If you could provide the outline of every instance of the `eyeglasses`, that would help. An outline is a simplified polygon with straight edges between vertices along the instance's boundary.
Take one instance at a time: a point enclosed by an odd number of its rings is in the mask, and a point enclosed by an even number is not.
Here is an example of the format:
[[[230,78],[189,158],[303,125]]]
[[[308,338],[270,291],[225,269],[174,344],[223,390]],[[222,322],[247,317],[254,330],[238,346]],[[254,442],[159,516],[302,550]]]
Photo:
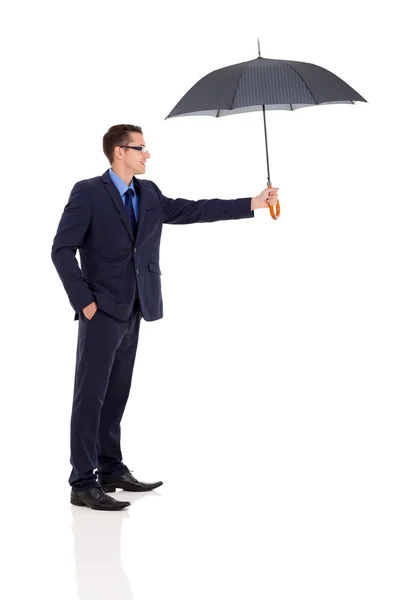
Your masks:
[[[126,145],[122,145],[118,147],[125,148],[129,148],[137,150],[142,152],[143,153],[149,152],[146,146],[134,146]]]

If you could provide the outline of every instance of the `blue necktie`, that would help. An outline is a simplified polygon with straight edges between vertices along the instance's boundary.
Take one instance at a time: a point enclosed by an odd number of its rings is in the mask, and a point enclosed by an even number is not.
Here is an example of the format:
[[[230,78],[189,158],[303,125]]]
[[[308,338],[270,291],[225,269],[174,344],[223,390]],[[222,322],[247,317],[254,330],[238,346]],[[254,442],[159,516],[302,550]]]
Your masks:
[[[131,188],[127,188],[129,189],[124,193],[125,199],[125,207],[127,211],[129,220],[130,220],[134,236],[136,236],[137,224],[137,223],[133,207],[132,199],[135,195],[135,193]]]

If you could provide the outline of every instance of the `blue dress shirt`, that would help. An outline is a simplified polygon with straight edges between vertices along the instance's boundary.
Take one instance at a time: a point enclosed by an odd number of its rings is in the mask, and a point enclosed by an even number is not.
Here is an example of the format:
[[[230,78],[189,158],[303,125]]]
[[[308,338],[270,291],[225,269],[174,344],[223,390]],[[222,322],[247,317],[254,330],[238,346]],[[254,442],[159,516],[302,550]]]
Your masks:
[[[122,200],[125,206],[125,197],[124,195],[128,188],[132,189],[134,193],[132,197],[133,207],[136,219],[138,223],[139,211],[139,207],[137,195],[135,191],[133,183],[133,178],[128,187],[125,182],[110,168],[109,171],[110,176],[113,182],[117,188],[121,196]]]

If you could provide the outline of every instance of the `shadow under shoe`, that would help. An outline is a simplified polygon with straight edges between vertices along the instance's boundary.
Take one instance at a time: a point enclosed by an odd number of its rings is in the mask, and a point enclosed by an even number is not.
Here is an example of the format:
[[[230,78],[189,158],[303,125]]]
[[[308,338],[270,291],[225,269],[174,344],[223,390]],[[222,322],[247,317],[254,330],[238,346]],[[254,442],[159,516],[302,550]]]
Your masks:
[[[124,509],[132,504],[128,501],[119,501],[108,495],[100,487],[96,486],[91,488],[79,491],[71,490],[70,503],[76,506],[86,506],[95,510],[103,510],[114,511]]]

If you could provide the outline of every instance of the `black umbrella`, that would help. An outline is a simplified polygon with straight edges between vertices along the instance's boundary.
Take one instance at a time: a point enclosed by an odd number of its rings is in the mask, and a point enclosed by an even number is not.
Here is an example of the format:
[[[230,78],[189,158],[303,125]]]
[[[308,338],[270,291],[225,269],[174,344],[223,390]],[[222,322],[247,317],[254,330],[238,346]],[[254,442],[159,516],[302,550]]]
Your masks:
[[[325,104],[353,104],[357,101],[368,102],[341,79],[329,71],[317,65],[295,61],[262,58],[260,54],[260,44],[258,39],[258,58],[253,60],[232,65],[213,71],[202,78],[185,94],[165,119],[180,116],[191,116],[204,115],[218,117],[261,110],[263,111],[268,178],[267,186],[271,187],[268,152],[265,110],[293,110],[304,107]],[[280,214],[279,199],[274,213],[274,207],[270,206],[271,215],[275,220]]]

